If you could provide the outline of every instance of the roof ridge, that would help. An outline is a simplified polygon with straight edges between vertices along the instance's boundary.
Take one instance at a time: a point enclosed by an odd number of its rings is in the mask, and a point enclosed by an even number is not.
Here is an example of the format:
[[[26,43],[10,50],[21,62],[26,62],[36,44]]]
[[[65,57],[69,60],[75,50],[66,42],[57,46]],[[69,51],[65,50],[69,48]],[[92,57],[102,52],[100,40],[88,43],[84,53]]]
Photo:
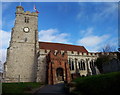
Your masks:
[[[56,44],[60,44],[73,46],[83,47],[85,46],[77,45],[67,44],[63,43],[51,42],[47,42],[39,41],[39,43],[48,43],[53,44],[51,43]]]
[[[88,53],[88,52],[84,46],[80,46],[67,44],[59,43],[45,42],[39,41],[39,45],[40,49],[44,49],[53,50],[58,50],[71,51],[75,51],[79,52]]]

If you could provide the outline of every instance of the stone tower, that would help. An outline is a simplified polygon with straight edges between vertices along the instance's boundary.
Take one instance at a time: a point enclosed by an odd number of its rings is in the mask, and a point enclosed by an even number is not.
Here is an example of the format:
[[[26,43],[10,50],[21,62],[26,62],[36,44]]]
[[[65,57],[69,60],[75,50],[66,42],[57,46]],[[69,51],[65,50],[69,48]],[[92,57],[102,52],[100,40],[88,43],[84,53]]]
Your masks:
[[[5,76],[5,81],[12,82],[32,82],[36,81],[37,59],[38,35],[38,13],[34,12],[30,13],[32,12],[27,11],[25,12],[22,6],[17,6],[16,11],[16,15],[15,24],[13,28],[12,29],[11,39],[9,47],[7,50],[7,60],[5,64],[5,73],[4,78]]]

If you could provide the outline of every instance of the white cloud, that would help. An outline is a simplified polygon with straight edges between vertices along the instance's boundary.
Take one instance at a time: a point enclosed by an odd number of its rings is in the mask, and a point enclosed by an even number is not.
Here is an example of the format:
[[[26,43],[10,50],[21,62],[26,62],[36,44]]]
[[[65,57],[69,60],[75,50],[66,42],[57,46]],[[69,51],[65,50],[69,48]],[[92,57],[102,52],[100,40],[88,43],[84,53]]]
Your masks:
[[[78,3],[79,5],[79,11],[77,15],[76,16],[77,19],[82,20],[89,21],[89,20],[93,22],[96,22],[105,20],[110,16],[111,17],[116,16],[117,17],[118,3],[116,2],[117,3],[113,2],[108,2],[110,3],[103,3],[104,4],[100,5],[100,7],[98,7],[96,7],[97,4],[99,6],[99,5],[100,4],[102,4],[100,3],[92,3],[95,4],[90,7],[93,8],[91,7],[95,6],[93,11],[93,13],[89,14],[89,10],[86,10],[89,8],[86,3]]]
[[[60,32],[56,29],[49,29],[47,30],[41,30],[39,33],[39,40],[42,41],[52,42],[65,43],[69,43],[68,40],[68,38],[69,34],[65,33],[58,33]]]
[[[0,72],[3,71],[3,65],[5,62],[6,61],[7,49],[0,49],[0,62],[1,60],[0,65]]]
[[[1,44],[2,48],[7,48],[8,47],[11,35],[11,32],[7,32],[7,31],[0,30],[0,35],[1,33],[0,37],[0,41],[3,42]]]
[[[0,49],[0,60],[2,63],[3,64],[6,60],[7,49]]]
[[[104,42],[105,39],[108,39],[109,36],[108,35],[104,35],[100,36],[92,35],[93,36],[88,36],[81,38],[83,39],[78,40],[78,43],[84,45],[82,46],[87,46],[92,47],[98,45],[103,42]]]
[[[83,37],[76,42],[80,45],[86,46],[85,47],[90,51],[96,51],[100,50],[100,48],[104,45],[107,40],[108,42],[108,40],[110,36],[111,35],[105,34],[100,36],[96,35],[93,34],[93,28],[89,28],[85,30],[82,30],[83,34],[82,32],[83,36]]]
[[[80,34],[85,36],[90,35],[93,33],[93,28],[91,27],[85,30],[81,30],[80,33]]]
[[[0,3],[0,28],[1,30],[2,22],[2,3]]]
[[[116,3],[105,3],[107,4],[103,6],[105,7],[101,7],[101,10],[100,8],[98,12],[94,14],[92,19],[94,20],[92,21],[98,21],[98,19],[105,19],[109,17],[110,15],[111,17],[116,16],[117,18],[117,14],[118,4]],[[115,13],[116,11],[116,15]]]
[[[3,64],[5,62],[6,58],[6,54],[7,48],[9,45],[10,38],[11,34],[10,32],[5,32],[7,31],[0,30],[0,47],[1,45],[0,50],[0,60],[2,63]]]

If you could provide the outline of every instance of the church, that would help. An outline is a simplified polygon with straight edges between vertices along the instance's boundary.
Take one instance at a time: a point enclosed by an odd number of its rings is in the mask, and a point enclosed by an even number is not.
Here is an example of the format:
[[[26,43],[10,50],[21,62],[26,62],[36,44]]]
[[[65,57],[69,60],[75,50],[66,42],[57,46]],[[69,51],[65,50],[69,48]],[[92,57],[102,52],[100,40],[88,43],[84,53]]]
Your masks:
[[[97,68],[94,63],[97,58],[98,58],[100,53],[94,53],[88,52],[84,46],[81,46],[66,44],[59,43],[45,42],[38,41],[38,13],[34,12],[24,11],[24,8],[21,6],[17,6],[16,9],[16,16],[14,26],[12,29],[11,38],[9,46],[7,49],[7,57],[5,65],[4,76],[4,81],[7,82],[40,82],[50,84],[54,84],[66,81],[68,83],[73,79],[78,76],[85,76],[97,74]],[[113,56],[117,57],[116,53],[111,53],[114,55]]]

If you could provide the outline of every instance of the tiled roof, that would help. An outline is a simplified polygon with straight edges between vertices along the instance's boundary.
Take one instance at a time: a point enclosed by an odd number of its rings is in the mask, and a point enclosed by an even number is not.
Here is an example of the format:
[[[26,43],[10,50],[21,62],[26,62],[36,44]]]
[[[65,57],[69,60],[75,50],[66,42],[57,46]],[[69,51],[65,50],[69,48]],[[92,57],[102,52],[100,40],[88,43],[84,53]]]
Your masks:
[[[88,53],[88,52],[85,48],[84,46],[79,46],[67,44],[58,43],[44,42],[39,42],[40,49],[43,49],[48,50],[46,49],[51,50],[58,50],[71,51],[75,51],[79,52]]]

